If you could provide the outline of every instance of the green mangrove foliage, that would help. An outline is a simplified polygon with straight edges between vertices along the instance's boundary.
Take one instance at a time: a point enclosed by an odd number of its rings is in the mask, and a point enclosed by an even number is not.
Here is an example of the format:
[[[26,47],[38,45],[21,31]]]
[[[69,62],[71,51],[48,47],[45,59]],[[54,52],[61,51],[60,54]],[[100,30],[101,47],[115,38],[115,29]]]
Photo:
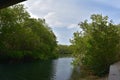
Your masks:
[[[83,30],[80,32],[75,32],[74,35],[74,39],[72,40],[71,41],[73,47],[75,58],[76,56],[76,61],[77,65],[78,63],[86,66],[92,70],[93,72],[99,76],[102,76],[103,74],[108,72],[110,65],[117,61],[118,51],[119,53],[118,49],[120,38],[119,31],[120,31],[117,26],[112,23],[112,21],[108,21],[108,17],[107,16],[103,16],[98,14],[96,16],[95,14],[91,16],[91,23],[87,23],[89,22],[86,20],[85,21],[80,23],[80,28]]]
[[[57,53],[60,54],[72,54],[73,53],[72,46],[70,45],[58,45],[57,49]]]
[[[50,28],[46,23],[44,19],[39,19],[31,18],[29,14],[25,9],[23,5],[17,5],[4,9],[0,10],[0,59],[46,59],[51,58],[56,56],[55,52],[54,54],[54,50],[55,50],[57,45],[56,38],[56,37]]]

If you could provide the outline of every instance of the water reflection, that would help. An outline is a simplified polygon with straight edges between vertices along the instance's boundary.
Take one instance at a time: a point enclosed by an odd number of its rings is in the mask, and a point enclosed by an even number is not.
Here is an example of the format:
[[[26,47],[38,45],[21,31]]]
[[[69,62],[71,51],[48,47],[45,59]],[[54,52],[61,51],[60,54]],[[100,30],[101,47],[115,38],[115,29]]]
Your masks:
[[[42,62],[44,61],[40,62],[41,61],[32,63],[16,64],[0,64],[0,80],[70,80],[70,77],[72,73],[73,67],[71,64],[73,58],[61,58],[54,60],[50,61],[46,61]]]
[[[52,68],[51,61],[47,61],[49,62],[43,62],[37,63],[39,62],[33,63],[19,64],[1,64],[0,67],[0,80],[50,80],[50,76],[51,76],[50,72],[53,70],[51,70]]]
[[[74,58],[60,58],[53,63],[56,63],[53,69],[55,70],[53,70],[54,72],[54,79],[52,80],[71,80],[69,79],[72,73],[73,67],[71,64],[71,63],[73,59]]]

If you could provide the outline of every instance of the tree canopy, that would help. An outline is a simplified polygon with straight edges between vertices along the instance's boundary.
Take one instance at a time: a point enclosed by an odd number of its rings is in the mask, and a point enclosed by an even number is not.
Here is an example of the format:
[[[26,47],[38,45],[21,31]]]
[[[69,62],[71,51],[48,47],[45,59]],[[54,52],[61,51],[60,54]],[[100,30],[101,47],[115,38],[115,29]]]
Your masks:
[[[92,20],[89,24],[87,20],[84,20],[86,21],[80,23],[79,25],[82,30],[81,32],[75,32],[74,35],[74,39],[71,41],[74,48],[74,54],[76,58],[77,63],[81,63],[80,62],[84,65],[85,65],[89,68],[93,70],[94,73],[100,76],[109,71],[109,66],[115,62],[116,60],[117,62],[118,50],[118,46],[120,38],[118,26],[117,26],[110,21],[108,20],[108,16],[104,16],[97,14],[95,16],[95,14],[91,16],[91,20]]]
[[[54,51],[56,48],[57,44],[56,37],[49,26],[46,24],[45,19],[40,19],[31,18],[29,14],[25,9],[23,5],[19,4],[5,9],[0,10],[0,53],[1,59],[5,58],[9,59],[13,58],[14,59],[22,59],[26,58],[33,59],[46,59],[50,58],[55,57],[55,55]]]

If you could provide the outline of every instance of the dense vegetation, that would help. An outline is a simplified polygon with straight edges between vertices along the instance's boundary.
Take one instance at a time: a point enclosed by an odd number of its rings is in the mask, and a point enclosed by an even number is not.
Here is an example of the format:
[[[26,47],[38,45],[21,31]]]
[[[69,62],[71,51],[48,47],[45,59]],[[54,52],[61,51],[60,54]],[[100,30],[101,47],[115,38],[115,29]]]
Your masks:
[[[17,60],[24,59],[22,60],[37,59],[47,59],[55,57],[56,55],[54,51],[55,51],[57,45],[56,38],[56,37],[48,25],[46,24],[44,19],[39,19],[31,18],[29,14],[25,9],[23,5],[17,5],[4,9],[0,10],[0,59],[6,59],[10,60],[13,59]]]
[[[72,54],[73,53],[72,46],[68,45],[58,45],[57,49],[57,53],[60,54]]]
[[[83,31],[79,32],[78,31],[74,33],[74,37],[72,41],[71,39],[72,46],[73,44],[74,55],[76,58],[75,64],[76,63],[80,65],[82,65],[81,64],[92,70],[96,75],[101,76],[108,72],[109,70],[110,65],[117,61],[118,60],[119,50],[120,47],[119,46],[120,36],[119,31],[120,33],[119,25],[114,25],[112,21],[109,21],[107,16],[103,16],[98,14],[96,15],[92,15],[91,18],[92,21],[89,24],[87,20],[84,20],[86,21],[79,23],[80,27],[82,30]]]

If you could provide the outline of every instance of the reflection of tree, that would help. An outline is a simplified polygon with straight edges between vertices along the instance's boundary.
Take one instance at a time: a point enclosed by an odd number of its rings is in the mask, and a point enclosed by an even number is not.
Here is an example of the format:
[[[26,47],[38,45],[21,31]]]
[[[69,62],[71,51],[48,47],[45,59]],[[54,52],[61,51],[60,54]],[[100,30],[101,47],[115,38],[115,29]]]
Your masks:
[[[54,60],[53,59],[52,64],[51,75],[51,79],[49,80],[55,80],[56,72],[57,68],[56,68],[58,63],[58,59]]]
[[[74,67],[73,70],[73,72],[72,72],[70,80],[77,80],[81,77],[80,74],[80,68],[78,67]]]
[[[20,64],[12,64],[0,65],[0,76],[3,76],[1,77],[0,78],[0,80],[9,80],[7,79],[12,80],[50,80],[52,69],[52,61],[48,61],[44,62],[36,62],[32,63]]]

